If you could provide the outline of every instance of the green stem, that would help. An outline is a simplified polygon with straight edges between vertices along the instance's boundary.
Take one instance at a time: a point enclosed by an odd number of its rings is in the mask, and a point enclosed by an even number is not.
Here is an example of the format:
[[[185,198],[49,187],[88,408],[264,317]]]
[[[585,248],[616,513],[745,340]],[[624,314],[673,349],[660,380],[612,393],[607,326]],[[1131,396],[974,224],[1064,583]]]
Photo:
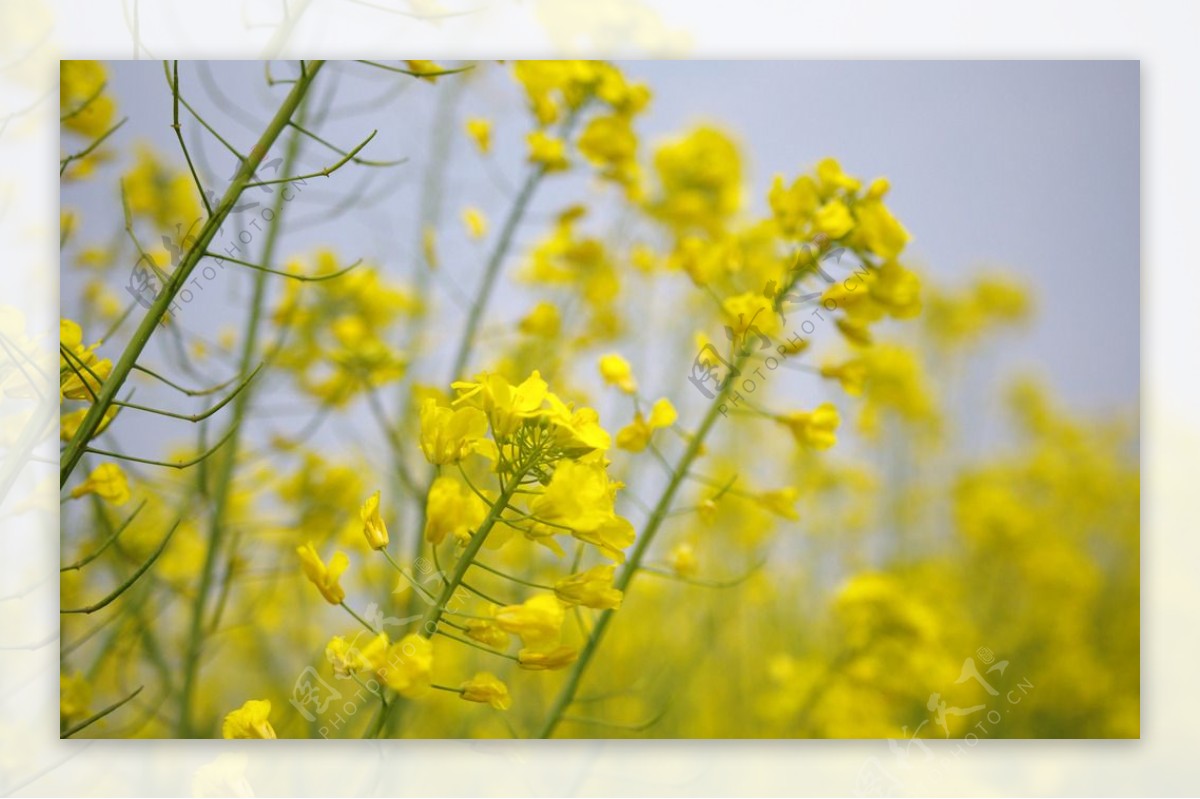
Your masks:
[[[699,427],[690,440],[675,469],[672,477],[655,507],[626,564],[612,585],[625,593],[639,569],[653,539],[668,515],[673,501],[691,465],[700,454],[705,439],[713,426],[734,383],[731,375],[711,404]],[[614,614],[614,610],[608,609],[600,614],[592,633],[556,699],[538,738],[548,738],[553,734],[567,709],[573,701],[583,675],[596,653]],[[741,369],[748,357],[747,352],[742,352],[735,359],[734,375]]]
[[[60,487],[65,484],[83,455],[86,444],[92,437],[155,330],[237,202],[243,191],[306,94],[323,63],[318,61],[309,65],[288,95],[238,171],[218,205],[202,227],[197,239],[153,302],[102,388],[96,402],[91,407],[61,455]]]
[[[454,571],[448,580],[437,600],[426,613],[419,630],[421,637],[431,638],[436,631],[447,604],[453,597],[490,532],[511,499],[525,471],[523,469],[514,475],[500,496],[491,507],[488,514],[468,543],[456,563]]]

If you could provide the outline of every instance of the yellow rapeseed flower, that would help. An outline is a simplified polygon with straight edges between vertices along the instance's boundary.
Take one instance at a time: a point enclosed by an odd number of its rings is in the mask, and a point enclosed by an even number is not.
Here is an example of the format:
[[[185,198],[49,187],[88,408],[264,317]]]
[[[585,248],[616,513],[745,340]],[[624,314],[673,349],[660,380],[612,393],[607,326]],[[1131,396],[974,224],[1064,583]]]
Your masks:
[[[430,685],[433,659],[431,641],[416,634],[410,634],[388,648],[383,665],[379,667],[378,674],[387,686],[400,695],[411,698],[424,692]]]
[[[271,704],[269,700],[247,700],[240,709],[232,711],[225,716],[222,727],[222,737],[226,739],[275,739],[277,736],[268,718],[271,710]]]
[[[797,411],[775,417],[779,422],[788,428],[799,444],[809,448],[821,450],[831,448],[836,442],[836,431],[840,423],[840,417],[836,408],[832,403],[824,403],[811,411]]]
[[[360,509],[360,516],[363,526],[363,531],[369,546],[373,549],[378,550],[386,548],[389,542],[389,537],[387,528],[381,517],[379,509],[381,492],[378,490],[369,497]]]
[[[599,609],[617,608],[621,604],[623,593],[612,586],[615,566],[608,564],[594,567],[560,580],[553,585],[556,597],[563,602]]]
[[[350,565],[346,555],[339,551],[334,553],[327,567],[311,543],[305,543],[296,550],[301,559],[303,569],[307,577],[318,589],[324,598],[331,604],[340,604],[345,598],[345,592],[339,583],[340,577]]]
[[[633,375],[631,366],[623,357],[615,353],[602,355],[599,361],[599,370],[606,383],[616,386],[626,393],[632,394],[637,392],[637,382]]]
[[[521,649],[518,653],[518,662],[521,668],[532,670],[557,670],[567,667],[576,661],[580,652],[574,647],[562,645],[552,650],[544,652],[527,649]]]
[[[468,134],[480,152],[486,155],[490,150],[491,146],[492,124],[490,120],[483,118],[470,118],[465,122],[465,127]]]
[[[527,647],[538,648],[557,642],[565,615],[563,604],[553,594],[538,594],[519,605],[507,605],[496,610],[494,619],[496,626],[508,633],[518,635]]]
[[[470,680],[461,684],[461,696],[464,700],[488,704],[499,710],[507,710],[511,705],[511,699],[506,685],[491,673],[485,672],[479,672]]]
[[[106,501],[116,505],[122,505],[129,500],[131,495],[126,477],[120,466],[114,463],[103,463],[96,467],[84,482],[74,488],[69,496],[74,499],[90,494],[95,494]]]

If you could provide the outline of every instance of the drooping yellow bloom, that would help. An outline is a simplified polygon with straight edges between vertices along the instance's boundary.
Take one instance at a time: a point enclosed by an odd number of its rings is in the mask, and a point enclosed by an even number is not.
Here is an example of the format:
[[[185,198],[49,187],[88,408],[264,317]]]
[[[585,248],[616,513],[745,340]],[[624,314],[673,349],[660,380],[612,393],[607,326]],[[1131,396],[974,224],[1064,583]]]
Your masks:
[[[90,494],[95,494],[101,498],[115,505],[122,505],[130,499],[131,494],[125,474],[119,465],[114,463],[103,463],[96,467],[84,482],[74,488],[69,496],[74,499]]]
[[[492,124],[490,120],[483,118],[471,118],[466,121],[465,126],[467,132],[477,148],[483,154],[487,154],[490,150],[491,146]]]
[[[621,604],[623,593],[612,586],[615,566],[608,564],[593,567],[587,570],[557,581],[554,585],[555,595],[560,601],[596,609],[618,608]]]
[[[631,366],[623,357],[615,353],[611,353],[602,356],[599,361],[599,370],[606,383],[617,386],[626,393],[632,394],[637,392],[637,382],[633,375]]]
[[[427,398],[422,405],[420,416],[421,429],[420,436],[421,449],[429,462],[438,465],[457,463],[473,452],[487,431],[488,421],[483,412],[473,407],[449,408],[441,406],[432,398]]]
[[[379,667],[378,674],[387,686],[400,695],[411,698],[422,694],[430,686],[433,657],[432,642],[416,634],[410,634],[388,648],[383,665]]]
[[[276,734],[269,720],[271,705],[270,700],[247,700],[240,709],[232,711],[225,716],[222,727],[222,736],[226,739],[276,739]]]
[[[619,448],[634,452],[640,452],[648,445],[655,430],[673,425],[677,419],[678,414],[668,398],[660,398],[653,406],[647,419],[639,410],[630,424],[618,432],[616,441]]]
[[[339,551],[334,553],[327,568],[311,543],[305,543],[296,550],[301,559],[303,569],[307,578],[316,586],[326,601],[332,604],[340,604],[345,598],[345,592],[339,583],[340,577],[350,565],[346,555]]]
[[[365,645],[359,646],[357,641],[365,633],[359,633],[351,642],[340,636],[333,637],[326,646],[325,655],[338,676],[344,677],[361,672],[375,672],[384,664],[389,646],[388,636],[384,633],[371,637]]]
[[[448,534],[465,543],[486,516],[488,508],[468,487],[452,476],[442,474],[432,483],[428,494],[426,508],[426,525],[424,531],[424,538],[435,546],[439,546]]]
[[[474,207],[467,207],[462,212],[463,220],[469,235],[472,239],[477,240],[484,238],[486,236],[488,228],[488,222],[482,211]]]
[[[363,531],[369,546],[373,549],[377,550],[386,548],[389,542],[389,537],[387,528],[381,517],[379,509],[381,492],[378,490],[369,497],[360,509],[360,516],[363,526]]]
[[[464,620],[467,636],[475,640],[497,649],[504,649],[509,644],[509,637],[507,633],[490,620],[469,618]]]
[[[461,684],[461,696],[464,700],[489,704],[494,708],[500,710],[507,710],[511,705],[511,699],[506,685],[492,674],[487,672],[479,672],[470,680]]]
[[[548,172],[564,171],[569,168],[569,161],[566,155],[565,143],[560,139],[539,130],[528,134],[526,139],[529,149],[528,160],[532,163],[540,166]]]
[[[563,604],[552,594],[538,594],[519,605],[504,606],[495,611],[494,624],[504,631],[519,636],[526,647],[541,649],[558,641],[565,614]]]
[[[521,649],[518,653],[518,662],[521,668],[532,670],[557,670],[567,667],[576,661],[580,652],[574,647],[566,645],[561,645],[549,651],[543,652],[526,649]]]
[[[796,411],[776,417],[779,422],[788,428],[799,444],[809,448],[823,450],[832,447],[836,442],[836,431],[840,423],[840,417],[836,408],[832,403],[823,403],[811,411]]]

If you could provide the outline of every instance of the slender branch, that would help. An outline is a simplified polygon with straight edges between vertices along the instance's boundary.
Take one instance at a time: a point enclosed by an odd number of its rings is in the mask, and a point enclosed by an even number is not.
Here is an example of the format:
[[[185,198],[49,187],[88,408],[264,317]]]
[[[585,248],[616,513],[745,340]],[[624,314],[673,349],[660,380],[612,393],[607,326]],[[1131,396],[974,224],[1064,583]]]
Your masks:
[[[474,69],[474,65],[470,65],[463,67],[439,70],[433,70],[425,72],[418,72],[413,70],[392,66],[369,60],[358,59],[358,62],[367,65],[388,71],[418,78],[433,78],[462,73]]]
[[[125,117],[105,132],[90,145],[86,148],[78,153],[70,154],[60,161],[60,177],[64,174],[70,163],[84,158],[95,150],[128,121],[128,117]]]
[[[108,537],[95,551],[72,564],[60,568],[60,572],[64,572],[81,569],[103,554],[117,539],[146,505],[147,500],[143,500],[138,506]]]
[[[303,275],[275,269],[234,258],[224,254],[218,254],[206,251],[203,256],[213,258],[219,261],[227,261],[262,272],[281,276],[302,282],[322,282],[340,277],[362,264],[363,260],[360,258],[343,269],[328,274],[318,275]]]
[[[59,610],[63,614],[89,614],[101,609],[110,604],[136,583],[139,578],[148,570],[163,552],[182,521],[183,517],[179,516],[173,524],[161,543],[151,556],[128,578],[112,592],[94,604],[81,608]]]
[[[234,431],[231,430],[211,448],[195,458],[174,463],[132,456],[117,452],[99,449],[88,446],[83,451],[105,457],[109,457],[144,464],[162,466],[167,468],[182,469],[189,468],[205,460],[212,455],[230,439]]]
[[[349,153],[313,132],[292,121],[288,124],[296,130],[340,155],[345,156]],[[386,167],[400,165],[406,163],[409,159],[403,158],[387,161],[379,161],[352,157],[351,159],[355,164],[372,167]]]
[[[212,208],[207,194],[196,171],[184,139],[179,118],[179,108],[180,102],[178,68],[178,60],[174,60],[172,70],[168,74],[168,81],[171,87],[173,98],[173,121],[171,126],[175,133],[187,164],[208,215],[212,216]],[[166,61],[163,66],[166,68]]]
[[[188,252],[154,300],[125,350],[102,387],[100,395],[90,408],[63,453],[60,471],[60,486],[64,485],[78,463],[101,421],[154,332],[249,182],[252,176],[304,97],[323,62],[315,62],[305,75],[291,90],[238,172],[213,213],[205,222],[194,245]]]
[[[690,440],[674,471],[674,475],[660,497],[626,564],[612,586],[625,593],[639,569],[650,545],[668,515],[675,496],[683,482],[684,476],[703,448],[703,442],[720,414],[720,408],[735,382],[730,378],[712,401],[699,427]],[[582,677],[596,653],[614,614],[612,608],[601,612],[592,633],[556,699],[538,737],[548,739],[554,732],[574,698]],[[740,369],[748,356],[744,349],[734,360],[735,371]]]
[[[145,686],[139,686],[136,690],[126,697],[111,705],[85,720],[61,732],[60,738],[68,738],[72,736],[105,717],[114,712],[139,695]]]
[[[374,137],[378,131],[370,133],[367,138],[334,164],[312,173],[302,175],[286,177],[248,183],[246,188],[265,186],[296,181],[300,181],[318,177],[327,177],[353,159]]]
[[[228,395],[218,403],[207,410],[198,414],[187,415],[118,400],[113,404],[119,406],[192,422],[198,422],[208,418],[222,409],[245,389],[264,366],[261,362],[257,368]]]

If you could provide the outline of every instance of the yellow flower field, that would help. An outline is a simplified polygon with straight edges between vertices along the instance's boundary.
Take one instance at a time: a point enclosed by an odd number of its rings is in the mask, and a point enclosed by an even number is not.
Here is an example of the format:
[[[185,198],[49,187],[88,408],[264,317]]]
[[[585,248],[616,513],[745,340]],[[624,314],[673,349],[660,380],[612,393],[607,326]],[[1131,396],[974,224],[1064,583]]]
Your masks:
[[[621,64],[590,61],[443,63],[416,61],[234,63],[61,64],[61,734],[72,737],[301,738],[453,737],[892,738],[911,751],[924,738],[1139,737],[1139,439],[1136,413],[1073,408],[1049,381],[983,367],[985,402],[971,404],[985,358],[1059,306],[1014,269],[964,270],[954,282],[933,277],[916,249],[925,232],[895,210],[906,187],[825,152],[796,152],[794,173],[762,176],[752,169],[756,156],[722,120],[679,119],[671,136],[641,135],[658,95]],[[136,98],[117,92],[117,71],[146,90]],[[995,433],[984,446],[965,444],[982,427]]]

